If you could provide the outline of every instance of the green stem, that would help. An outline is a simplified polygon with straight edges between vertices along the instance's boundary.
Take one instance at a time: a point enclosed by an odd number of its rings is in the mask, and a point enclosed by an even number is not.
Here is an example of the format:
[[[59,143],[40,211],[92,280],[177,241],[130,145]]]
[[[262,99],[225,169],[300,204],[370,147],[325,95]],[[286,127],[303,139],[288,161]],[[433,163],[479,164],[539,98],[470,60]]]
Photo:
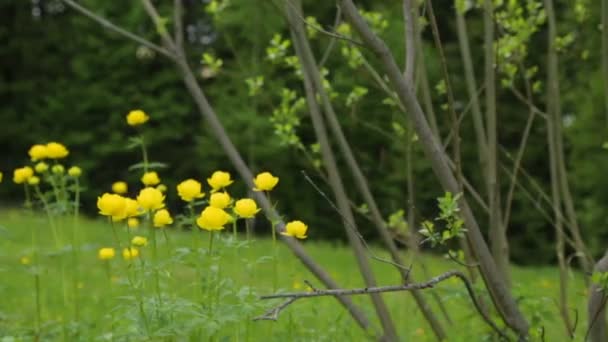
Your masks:
[[[145,144],[144,135],[142,134],[140,135],[141,143],[141,147],[143,162],[144,173],[147,172],[148,172],[148,159],[147,150]]]
[[[78,178],[75,179],[74,208],[73,224],[72,237],[72,258],[73,280],[74,306],[74,317],[76,324],[79,320],[80,309],[79,296],[78,282],[79,276],[79,266],[78,262],[80,250],[80,242],[78,236],[78,226],[80,198],[80,189],[79,182]],[[78,323],[76,325],[76,330],[78,327]],[[76,332],[76,336],[79,334]]]
[[[148,213],[148,225],[151,233],[153,252],[153,264],[155,283],[155,290],[157,295],[158,301],[158,305],[156,308],[156,312],[157,316],[160,314],[158,309],[162,304],[162,300],[160,286],[160,281],[158,269],[158,253],[156,233],[156,228],[154,228],[151,219],[151,213]]]

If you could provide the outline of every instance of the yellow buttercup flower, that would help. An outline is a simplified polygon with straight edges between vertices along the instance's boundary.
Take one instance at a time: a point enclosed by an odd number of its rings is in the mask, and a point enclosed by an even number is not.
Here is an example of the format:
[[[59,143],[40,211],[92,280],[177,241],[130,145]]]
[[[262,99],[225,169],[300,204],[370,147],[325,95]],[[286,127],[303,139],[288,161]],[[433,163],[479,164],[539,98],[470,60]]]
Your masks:
[[[97,206],[100,211],[98,212],[102,215],[111,217],[115,221],[117,221],[125,218],[126,200],[125,198],[119,195],[115,194],[104,193],[101,197],[98,197]]]
[[[124,248],[122,253],[123,257],[124,260],[129,261],[138,257],[139,255],[139,250],[135,247],[127,247],[129,248]]]
[[[55,165],[53,165],[51,169],[51,172],[55,174],[63,174],[65,171],[65,169],[63,165],[59,164]]]
[[[153,220],[154,227],[161,228],[167,225],[173,224],[173,220],[168,210],[164,209],[162,209],[157,211],[154,215]]]
[[[55,142],[49,142],[46,146],[46,150],[48,158],[53,159],[59,159],[67,157],[69,153],[68,149],[62,144]]]
[[[127,123],[131,126],[135,126],[143,124],[149,120],[149,116],[143,111],[138,109],[139,110],[133,110],[128,113],[126,117]]]
[[[285,226],[285,231],[280,234],[284,235],[298,238],[299,239],[304,239],[308,236],[306,234],[308,228],[306,224],[305,225],[302,221],[297,220],[289,222]]]
[[[160,209],[164,207],[164,201],[165,197],[162,192],[155,188],[149,187],[142,189],[137,197],[137,201],[140,206],[146,211]]]
[[[257,191],[269,191],[273,189],[278,183],[279,182],[279,178],[272,175],[272,174],[268,172],[264,172],[257,175],[254,180],[255,188],[252,190]]]
[[[13,181],[17,184],[22,184],[26,182],[27,180],[33,176],[34,172],[32,168],[28,166],[23,167],[15,169],[14,172],[13,177]]]
[[[35,144],[37,145],[33,145],[29,150],[28,153],[32,161],[36,161],[44,159],[48,157],[47,146],[45,145],[39,144]]]
[[[133,217],[142,214],[139,203],[135,200],[130,198],[125,198],[125,214],[124,212],[125,217]]]
[[[117,194],[123,194],[127,193],[128,189],[128,186],[126,182],[122,181],[117,181],[112,184],[112,191]]]
[[[36,176],[32,176],[27,180],[28,184],[34,186],[39,184],[40,182],[40,178]]]
[[[202,191],[202,187],[201,183],[193,179],[188,179],[183,181],[177,185],[177,191],[180,198],[186,202],[190,202],[197,198],[200,198],[204,196],[204,193]]]
[[[134,246],[139,247],[143,247],[147,245],[148,241],[146,237],[138,236],[134,236],[131,241],[131,244]]]
[[[127,226],[132,229],[138,228],[139,226],[139,219],[135,218],[136,217],[132,217],[127,220]]]
[[[237,200],[234,207],[234,211],[239,217],[244,218],[253,218],[256,213],[260,211],[260,210],[257,206],[256,202],[252,199],[248,198]]]
[[[115,257],[115,249],[106,247],[107,248],[103,248],[99,249],[98,254],[98,258],[101,260],[109,260]]]
[[[225,192],[217,192],[212,194],[210,198],[209,203],[212,207],[215,207],[221,209],[228,207],[231,201],[231,198],[229,194]]]
[[[38,162],[34,167],[35,171],[38,173],[42,173],[46,172],[49,168],[48,164],[47,164],[44,162]]]
[[[82,171],[80,167],[76,166],[73,166],[68,169],[68,175],[75,178],[79,177],[82,173]]]
[[[208,206],[201,212],[200,216],[196,220],[197,224],[201,229],[210,230],[220,230],[224,229],[224,225],[226,225],[231,219],[230,215],[221,209],[210,206]]]
[[[210,178],[207,179],[208,184],[213,188],[212,192],[214,192],[226,187],[233,183],[233,179],[232,181],[230,173],[222,171],[215,171]]]
[[[152,171],[150,172],[145,172],[141,179],[142,183],[146,186],[154,186],[160,183],[160,179],[156,171]]]

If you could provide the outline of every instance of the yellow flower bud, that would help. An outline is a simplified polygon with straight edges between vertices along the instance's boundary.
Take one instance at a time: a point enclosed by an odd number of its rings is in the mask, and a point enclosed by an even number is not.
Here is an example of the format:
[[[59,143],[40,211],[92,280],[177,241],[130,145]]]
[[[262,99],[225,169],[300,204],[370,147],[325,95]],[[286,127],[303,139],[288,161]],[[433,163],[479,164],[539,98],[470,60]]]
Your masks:
[[[69,153],[68,149],[62,144],[55,142],[51,142],[46,145],[47,154],[48,158],[55,159],[59,159],[67,157]]]
[[[160,184],[155,187],[160,191],[164,193],[167,191],[167,186],[163,184]]]
[[[177,191],[180,198],[186,202],[190,202],[197,198],[200,198],[204,196],[204,194],[202,191],[202,187],[201,183],[193,179],[187,179],[177,185]]]
[[[55,174],[63,174],[65,171],[65,169],[63,165],[59,164],[55,165],[53,165],[51,169],[51,172]]]
[[[27,256],[22,256],[20,259],[20,263],[23,265],[27,265],[31,264],[31,259]]]
[[[13,177],[13,181],[17,184],[22,184],[26,182],[27,180],[33,176],[34,172],[32,168],[28,166],[23,167],[15,169],[14,172]]]
[[[208,184],[212,187],[213,191],[211,192],[214,192],[226,187],[233,183],[230,173],[222,171],[215,171],[210,178],[207,179]]]
[[[150,171],[152,172],[145,172],[141,179],[142,183],[146,186],[154,186],[160,183],[160,179],[158,175],[155,171]]]
[[[162,228],[167,225],[173,224],[173,220],[168,211],[169,210],[163,209],[161,209],[154,213],[153,222],[154,227],[161,228]]]
[[[143,247],[147,245],[148,241],[146,237],[138,236],[136,236],[132,238],[131,243],[134,246],[139,247]]]
[[[3,174],[4,173],[0,172],[0,184],[2,182],[3,178]]]
[[[201,213],[197,220],[196,219],[197,224],[201,229],[210,230],[220,230],[224,229],[224,225],[226,225],[231,219],[230,215],[223,210],[211,206],[207,206]]]
[[[212,207],[215,207],[221,209],[228,207],[231,201],[231,198],[229,194],[225,192],[217,192],[212,194],[210,198],[209,203]]]
[[[122,181],[117,181],[112,184],[112,191],[117,194],[123,194],[127,193],[128,189],[128,186],[126,182]]]
[[[133,126],[137,126],[143,124],[149,120],[149,116],[143,111],[138,109],[139,110],[133,110],[128,113],[126,117],[126,118],[128,125]]]
[[[136,218],[132,217],[127,220],[127,226],[132,229],[138,228],[139,226],[139,220]]]
[[[279,178],[272,175],[272,174],[268,172],[264,172],[259,174],[255,177],[254,182],[255,186],[254,191],[269,191],[273,189],[278,183],[279,182]]]
[[[35,171],[38,173],[42,173],[46,172],[49,168],[48,164],[47,164],[44,162],[38,162],[34,167]]]
[[[280,234],[284,235],[298,238],[299,239],[304,239],[308,236],[306,234],[308,228],[306,224],[305,225],[302,221],[297,220],[289,222],[285,226],[285,231]]]
[[[235,202],[234,211],[239,217],[244,218],[253,218],[256,213],[260,211],[255,201],[249,198],[244,198],[246,199],[241,199]]]
[[[31,176],[27,181],[29,185],[35,186],[39,184],[40,182],[40,178],[36,176]]]
[[[127,248],[124,248],[122,253],[123,257],[124,260],[129,261],[138,257],[139,255],[139,250],[135,247],[131,247]]]
[[[146,211],[160,209],[164,207],[164,202],[165,196],[159,190],[155,188],[149,187],[142,189],[137,197],[137,201],[140,206]]]
[[[68,175],[72,177],[77,178],[82,174],[82,171],[80,167],[76,166],[73,166],[68,169]]]
[[[33,145],[29,150],[28,153],[32,161],[36,161],[44,159],[48,157],[47,146],[45,145],[39,144],[35,144],[37,145]]]
[[[109,260],[115,257],[115,249],[113,248],[100,248],[98,252],[98,258],[101,260]]]

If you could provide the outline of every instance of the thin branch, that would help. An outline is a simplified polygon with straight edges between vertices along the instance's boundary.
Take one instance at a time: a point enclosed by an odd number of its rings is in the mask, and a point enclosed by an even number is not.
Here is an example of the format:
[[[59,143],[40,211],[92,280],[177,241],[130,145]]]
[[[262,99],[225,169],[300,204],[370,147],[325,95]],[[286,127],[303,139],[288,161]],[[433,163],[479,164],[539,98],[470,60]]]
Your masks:
[[[128,38],[131,40],[143,45],[167,57],[172,60],[175,60],[175,55],[168,50],[149,41],[144,38],[126,30],[114,24],[108,20],[101,16],[94,13],[86,8],[75,2],[71,0],[61,0],[69,7],[75,10],[85,16],[100,24],[104,27]]]
[[[319,290],[307,292],[296,292],[282,293],[260,296],[259,298],[263,300],[283,298],[287,298],[287,300],[278,306],[271,309],[263,315],[255,318],[258,319],[271,319],[276,320],[281,311],[297,300],[304,298],[320,297],[327,296],[343,296],[366,295],[374,293],[381,293],[420,290],[433,288],[439,283],[453,277],[460,279],[466,287],[468,294],[476,309],[486,323],[504,340],[509,340],[509,337],[493,322],[491,318],[484,313],[479,304],[476,298],[475,293],[469,280],[461,271],[449,271],[432,278],[425,282],[373,287],[358,288],[350,289],[335,289]]]
[[[294,302],[299,298],[294,297],[288,299],[282,303],[278,306],[270,309],[268,311],[261,315],[253,318],[253,321],[264,320],[268,320],[277,321],[279,315],[281,311]]]
[[[412,5],[412,0],[403,0],[403,12],[405,24],[405,41],[406,53],[405,68],[404,77],[408,83],[413,83],[414,70],[415,66],[415,57],[416,53],[415,46],[415,35],[414,24],[413,20],[418,20],[417,16],[413,19],[413,12],[416,7]]]
[[[320,69],[322,68],[329,57],[335,45],[336,39],[335,37],[332,37],[329,42],[328,46],[325,51],[319,63],[318,68]],[[341,22],[341,16],[342,18],[341,9],[339,6],[336,6],[336,13],[334,21],[333,30],[331,30],[335,32]]]
[[[183,16],[184,13],[182,0],[174,0],[174,39],[176,47],[178,53],[183,54],[184,52],[184,39]]]

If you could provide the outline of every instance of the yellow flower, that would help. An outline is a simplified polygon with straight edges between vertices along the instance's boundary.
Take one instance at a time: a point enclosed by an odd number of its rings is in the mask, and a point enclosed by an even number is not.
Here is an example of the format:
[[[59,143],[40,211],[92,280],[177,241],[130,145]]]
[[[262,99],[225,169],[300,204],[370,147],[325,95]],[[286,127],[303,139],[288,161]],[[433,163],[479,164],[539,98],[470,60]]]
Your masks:
[[[236,202],[234,207],[234,211],[239,217],[244,218],[253,218],[256,213],[260,211],[255,201],[249,198],[245,198],[237,201]]]
[[[73,166],[68,169],[68,175],[75,178],[79,177],[82,173],[82,171],[80,167],[76,166]]]
[[[230,215],[223,210],[215,207],[208,206],[201,212],[200,216],[196,220],[197,224],[201,229],[210,230],[220,230],[224,229],[224,225],[228,223],[231,219]]]
[[[128,186],[126,182],[122,181],[117,181],[112,184],[112,191],[117,194],[125,194],[128,190]]]
[[[231,202],[231,198],[229,194],[225,192],[216,192],[211,195],[209,202],[210,205],[217,208],[222,209],[226,208],[230,203]]]
[[[27,181],[29,185],[35,186],[39,184],[40,182],[40,178],[36,176],[31,176]]]
[[[22,256],[20,259],[20,263],[23,265],[29,265],[31,263],[31,259],[27,256]]]
[[[123,259],[128,261],[137,258],[139,255],[139,250],[135,247],[131,247],[127,248],[124,248],[122,253],[123,257]]]
[[[143,247],[147,245],[148,241],[146,237],[138,236],[134,236],[131,242],[132,245],[138,247]]]
[[[155,188],[149,187],[142,189],[137,197],[137,201],[140,206],[146,211],[160,209],[164,207],[164,201],[165,197],[162,192]]]
[[[157,211],[154,215],[153,220],[154,227],[161,228],[167,225],[173,224],[173,220],[168,210],[164,209],[162,209]]]
[[[149,116],[143,111],[138,109],[139,110],[133,110],[128,113],[126,118],[128,125],[133,126],[135,126],[143,124],[149,120]]]
[[[278,183],[279,182],[279,178],[272,175],[272,174],[268,172],[264,172],[259,174],[255,177],[254,182],[255,186],[254,191],[269,191],[273,189]]]
[[[139,220],[136,218],[132,217],[127,220],[127,226],[132,229],[139,227]]]
[[[45,162],[38,162],[34,167],[35,171],[39,173],[43,173],[47,171],[49,167]]]
[[[130,198],[125,198],[125,211],[124,216],[127,217],[132,217],[137,216],[141,214],[139,203],[135,200]]]
[[[3,174],[4,173],[0,172],[0,184],[2,182],[3,178]]]
[[[46,150],[48,158],[53,159],[59,159],[67,157],[69,153],[68,149],[63,145],[59,143],[55,142],[49,142],[46,146]]]
[[[106,247],[107,248],[103,248],[99,249],[98,254],[98,258],[101,260],[109,260],[115,257],[115,249]]]
[[[105,193],[100,197],[98,197],[97,206],[100,211],[99,213],[102,215],[112,217],[113,220],[116,221],[123,219],[127,216],[125,215],[126,209],[126,199],[120,195],[114,194]]]
[[[298,220],[297,220],[289,222],[285,226],[285,231],[280,234],[284,235],[298,238],[299,239],[304,239],[308,236],[306,234],[308,229],[307,225],[302,222]]]
[[[32,177],[34,173],[32,168],[28,166],[23,167],[15,169],[14,172],[13,177],[13,181],[17,184],[21,184],[25,183],[28,179]]]
[[[160,179],[158,175],[155,171],[150,171],[152,172],[145,172],[141,179],[142,183],[146,186],[152,186],[156,185],[160,183]]]
[[[48,157],[47,145],[37,144],[35,145],[34,145],[29,149],[28,153],[32,161],[36,161],[44,159]]]
[[[167,191],[167,186],[163,184],[159,184],[156,188],[160,191],[164,193]]]
[[[57,164],[58,165],[53,165],[51,169],[52,173],[57,174],[63,174],[65,171],[65,169],[63,165]]]
[[[208,184],[212,187],[213,191],[211,192],[214,192],[228,186],[233,183],[230,173],[222,171],[215,171],[210,178],[207,179]]]
[[[202,191],[202,187],[201,183],[193,179],[188,179],[183,181],[177,185],[177,191],[180,198],[186,202],[190,202],[197,198],[200,198],[204,196],[204,193]]]

